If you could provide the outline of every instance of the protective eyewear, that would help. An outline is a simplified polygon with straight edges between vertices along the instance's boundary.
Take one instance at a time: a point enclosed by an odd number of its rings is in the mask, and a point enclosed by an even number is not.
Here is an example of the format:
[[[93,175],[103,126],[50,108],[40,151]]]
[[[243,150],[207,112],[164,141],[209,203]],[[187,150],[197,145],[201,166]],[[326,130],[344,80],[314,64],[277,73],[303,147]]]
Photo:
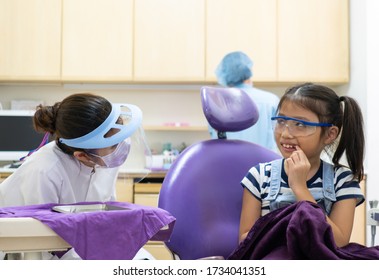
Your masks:
[[[316,132],[317,127],[329,127],[333,126],[332,124],[328,123],[322,123],[310,122],[294,118],[283,116],[278,116],[270,118],[273,122],[273,126],[275,133],[279,133],[279,134],[283,133],[286,127],[288,128],[289,133],[293,136],[298,137],[307,136],[311,135]]]

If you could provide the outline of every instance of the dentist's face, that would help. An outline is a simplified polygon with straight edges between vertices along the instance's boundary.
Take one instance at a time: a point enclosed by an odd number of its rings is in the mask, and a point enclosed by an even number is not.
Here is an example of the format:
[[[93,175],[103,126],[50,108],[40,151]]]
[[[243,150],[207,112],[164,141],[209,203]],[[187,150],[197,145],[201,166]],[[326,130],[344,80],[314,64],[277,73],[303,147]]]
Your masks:
[[[130,147],[130,140],[129,138],[117,144],[112,146],[99,149],[93,149],[87,152],[88,154],[96,164],[106,167],[111,168],[120,166],[124,163],[129,153]],[[116,129],[111,129],[104,137],[109,137],[117,133],[119,131]]]

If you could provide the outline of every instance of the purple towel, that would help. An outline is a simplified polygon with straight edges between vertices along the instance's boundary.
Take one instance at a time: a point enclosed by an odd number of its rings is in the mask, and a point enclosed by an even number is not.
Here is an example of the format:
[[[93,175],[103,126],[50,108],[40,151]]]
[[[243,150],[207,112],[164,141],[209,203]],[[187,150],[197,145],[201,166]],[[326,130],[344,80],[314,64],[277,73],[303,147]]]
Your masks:
[[[284,259],[331,260],[335,259],[354,260],[375,260],[379,259],[379,246],[372,247],[368,247],[355,243],[350,243],[343,247],[337,247],[335,243],[331,227],[327,222],[323,210],[316,204],[306,201],[302,201],[276,210],[260,218],[251,229],[247,237],[229,257],[228,259],[252,259],[256,260],[267,259],[274,259],[279,260]]]
[[[175,220],[173,216],[163,209],[120,202],[107,202],[106,204],[119,206],[131,209],[124,211],[102,211],[64,214],[55,212],[51,210],[52,207],[61,204],[47,204],[16,207],[12,207],[0,208],[0,218],[31,217],[37,219],[48,226],[75,249],[77,253],[82,259],[91,260],[132,259],[141,247],[149,240],[167,241],[171,234]],[[170,227],[165,230],[160,229],[166,226]],[[77,203],[80,204],[91,204],[89,203]]]

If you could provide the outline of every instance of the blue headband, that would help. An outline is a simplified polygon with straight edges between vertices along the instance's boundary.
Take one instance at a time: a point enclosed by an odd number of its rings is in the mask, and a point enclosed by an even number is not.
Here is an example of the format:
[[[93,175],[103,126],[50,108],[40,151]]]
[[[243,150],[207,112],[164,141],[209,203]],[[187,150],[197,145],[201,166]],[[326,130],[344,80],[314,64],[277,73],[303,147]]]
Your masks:
[[[88,149],[98,149],[103,148],[110,147],[117,144],[121,142],[132,135],[140,126],[142,122],[142,112],[139,107],[131,104],[112,104],[112,108],[111,112],[105,121],[98,127],[89,133],[83,136],[77,138],[69,139],[59,138],[59,142],[71,147],[77,148]],[[117,119],[123,115],[129,118],[129,122],[126,124],[117,124]],[[116,133],[108,137],[104,136],[113,128],[117,130]],[[128,112],[123,112],[121,107],[128,107]]]

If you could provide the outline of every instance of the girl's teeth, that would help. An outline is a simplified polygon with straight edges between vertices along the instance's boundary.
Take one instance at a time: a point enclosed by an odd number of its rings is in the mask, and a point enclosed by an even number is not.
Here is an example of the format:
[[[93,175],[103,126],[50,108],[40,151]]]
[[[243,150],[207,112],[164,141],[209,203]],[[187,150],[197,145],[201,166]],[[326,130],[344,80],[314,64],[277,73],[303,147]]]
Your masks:
[[[293,145],[283,144],[283,148],[284,147],[288,149],[293,149],[296,147]]]

